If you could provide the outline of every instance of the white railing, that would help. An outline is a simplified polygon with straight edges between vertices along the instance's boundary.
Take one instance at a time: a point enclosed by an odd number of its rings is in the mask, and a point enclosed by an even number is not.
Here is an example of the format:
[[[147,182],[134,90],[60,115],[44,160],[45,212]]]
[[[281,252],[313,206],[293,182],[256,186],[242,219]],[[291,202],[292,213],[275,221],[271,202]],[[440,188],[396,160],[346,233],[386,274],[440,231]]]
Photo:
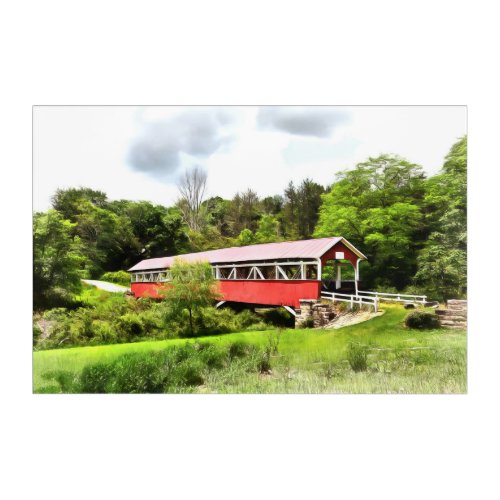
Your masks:
[[[342,302],[346,302],[350,304],[351,310],[355,304],[360,305],[366,305],[373,306],[376,313],[378,310],[378,305],[379,299],[376,297],[363,297],[359,295],[353,295],[338,293],[329,292],[321,291],[321,298],[330,300],[334,303],[337,301]]]
[[[364,291],[358,291],[358,295],[362,296],[366,295],[373,296],[381,300],[389,301],[393,301],[405,303],[420,303],[425,304],[427,301],[427,296],[423,295],[400,294],[398,293],[395,294],[391,293],[376,292]]]

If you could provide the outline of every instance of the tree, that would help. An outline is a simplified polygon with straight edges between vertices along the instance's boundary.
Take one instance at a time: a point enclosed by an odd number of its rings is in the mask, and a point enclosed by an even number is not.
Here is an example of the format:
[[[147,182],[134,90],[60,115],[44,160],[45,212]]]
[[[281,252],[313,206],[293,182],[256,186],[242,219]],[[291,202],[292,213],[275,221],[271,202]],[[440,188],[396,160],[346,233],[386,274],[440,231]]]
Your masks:
[[[240,234],[243,229],[248,229],[253,232],[257,229],[258,221],[260,217],[259,208],[259,199],[256,193],[252,189],[247,189],[245,192],[236,194],[231,202],[229,209],[228,217],[232,235],[236,236]]]
[[[82,259],[77,250],[78,241],[74,241],[72,234],[76,224],[64,219],[58,211],[50,209],[47,213],[35,213],[33,223],[33,300],[35,309],[67,304],[72,301],[73,295],[79,292],[81,287],[79,267]]]
[[[244,246],[254,244],[255,242],[255,234],[249,229],[243,229],[239,235],[238,238],[238,242],[240,246]]]
[[[190,336],[194,336],[194,316],[199,312],[201,308],[210,305],[215,301],[220,299],[220,295],[217,282],[213,276],[211,267],[208,263],[202,262],[185,262],[180,258],[176,258],[171,268],[171,273],[172,277],[168,287],[165,292],[165,296],[168,306],[173,313],[182,313],[183,310],[188,312],[189,320]]]
[[[85,266],[91,278],[96,278],[106,271],[115,271],[123,269],[124,265],[131,264],[140,251],[140,246],[132,231],[130,220],[126,217],[117,215],[109,210],[95,206],[86,200],[81,205],[81,212],[76,218],[77,223],[76,232],[82,242],[81,253],[86,257]]]
[[[150,258],[178,254],[188,249],[188,240],[186,236],[186,231],[181,212],[175,207],[168,208],[145,201],[136,202],[125,200],[109,202],[109,208],[120,217],[126,218],[130,223],[133,236],[137,242],[130,256],[133,262],[140,258]]]
[[[319,219],[315,233],[316,237],[331,236],[342,236],[361,248],[368,258],[369,267],[364,269],[363,276],[364,285],[368,287],[392,286],[401,289],[408,285],[416,270],[416,256],[424,243],[426,234],[422,211],[424,192],[424,175],[421,167],[397,156],[382,155],[359,164],[352,170],[339,173],[336,181],[329,192],[322,196],[323,203],[320,209]]]
[[[466,296],[467,284],[467,138],[463,137],[452,147],[446,158],[440,173],[428,180],[426,184],[425,205],[426,216],[431,232],[425,246],[418,256],[418,270],[415,276],[415,282],[440,301],[450,298],[458,298]]]
[[[289,237],[299,239],[306,239],[311,237],[313,233],[319,217],[319,209],[322,203],[321,195],[325,192],[324,187],[307,178],[296,188],[292,182],[290,182],[285,190],[284,195],[285,203],[283,209],[283,225],[284,233]]]
[[[179,182],[178,188],[181,196],[178,205],[183,214],[185,222],[192,231],[200,231],[204,224],[206,213],[202,204],[206,188],[207,174],[199,167],[197,166],[186,172]]]
[[[70,220],[71,222],[75,222],[77,217],[81,212],[82,208],[81,207],[82,203],[90,203],[95,206],[101,208],[106,208],[108,203],[107,200],[107,196],[104,192],[84,187],[79,188],[57,189],[51,200],[53,208],[61,213],[64,219]]]
[[[280,240],[279,231],[279,223],[276,218],[270,215],[263,215],[259,221],[258,228],[255,234],[255,237],[258,242],[261,243],[275,242]]]

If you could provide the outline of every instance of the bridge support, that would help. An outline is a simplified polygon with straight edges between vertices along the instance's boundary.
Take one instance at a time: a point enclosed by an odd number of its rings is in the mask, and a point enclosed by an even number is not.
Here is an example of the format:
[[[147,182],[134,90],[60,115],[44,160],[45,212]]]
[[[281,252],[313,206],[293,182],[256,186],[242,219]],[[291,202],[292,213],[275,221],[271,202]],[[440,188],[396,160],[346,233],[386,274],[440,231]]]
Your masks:
[[[293,308],[289,306],[282,306],[295,317],[297,316],[297,314]]]
[[[333,303],[329,304],[322,303],[320,300],[308,300],[300,300],[300,313],[296,315],[295,322],[295,327],[298,328],[304,327],[304,323],[312,323],[315,328],[324,326],[330,322],[336,315]]]
[[[223,301],[219,301],[216,305],[215,307],[218,308],[223,305],[226,301],[224,299]]]

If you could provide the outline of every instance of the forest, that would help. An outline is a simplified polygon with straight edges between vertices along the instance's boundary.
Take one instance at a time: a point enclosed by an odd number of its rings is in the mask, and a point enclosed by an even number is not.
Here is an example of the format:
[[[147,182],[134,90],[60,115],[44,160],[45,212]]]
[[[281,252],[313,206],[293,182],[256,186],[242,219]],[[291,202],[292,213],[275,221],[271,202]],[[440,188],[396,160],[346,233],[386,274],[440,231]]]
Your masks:
[[[178,201],[170,207],[145,201],[109,200],[105,192],[83,187],[56,190],[49,211],[35,213],[33,220],[33,258],[34,310],[40,311],[55,307],[70,307],[81,290],[81,278],[99,279],[104,275],[110,280],[127,280],[124,271],[142,259],[234,246],[331,236],[343,236],[362,251],[369,259],[361,265],[363,288],[373,290],[423,293],[436,300],[466,297],[467,197],[467,138],[463,137],[452,145],[436,175],[426,176],[421,166],[396,155],[386,154],[369,158],[353,167],[332,175],[331,185],[323,186],[306,177],[300,184],[290,183],[273,196],[261,197],[249,187],[242,188],[230,200],[217,196],[205,197],[206,174],[196,167],[180,181]]]

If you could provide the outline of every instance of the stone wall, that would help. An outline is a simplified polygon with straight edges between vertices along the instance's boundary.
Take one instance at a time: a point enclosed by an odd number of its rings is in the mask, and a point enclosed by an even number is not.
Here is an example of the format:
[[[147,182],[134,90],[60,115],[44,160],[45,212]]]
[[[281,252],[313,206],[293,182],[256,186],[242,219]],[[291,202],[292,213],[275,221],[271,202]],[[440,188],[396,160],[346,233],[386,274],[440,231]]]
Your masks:
[[[454,299],[447,301],[447,309],[437,309],[436,313],[438,316],[441,327],[463,329],[467,328],[467,300],[458,300]]]
[[[334,304],[322,303],[318,300],[312,300],[309,299],[305,300],[300,300],[300,309],[297,310],[297,314],[295,320],[295,327],[300,328],[304,322],[312,319],[314,327],[320,327],[329,323],[336,315],[333,305]]]

